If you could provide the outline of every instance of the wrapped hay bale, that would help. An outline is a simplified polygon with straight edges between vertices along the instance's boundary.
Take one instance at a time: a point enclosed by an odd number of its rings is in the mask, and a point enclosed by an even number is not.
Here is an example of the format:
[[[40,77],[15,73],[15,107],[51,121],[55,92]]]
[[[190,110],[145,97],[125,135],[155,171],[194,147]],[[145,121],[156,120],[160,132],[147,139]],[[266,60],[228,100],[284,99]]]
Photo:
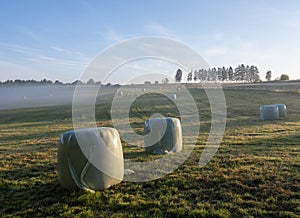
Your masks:
[[[157,151],[163,151],[164,153],[171,152],[178,152],[182,150],[182,133],[180,121],[178,118],[165,117],[167,118],[152,118],[145,121],[144,130],[144,141],[145,151],[154,153]]]
[[[115,184],[119,183],[123,180],[124,168],[123,152],[120,139],[117,130],[113,128],[102,127],[100,128],[80,129],[63,133],[58,144],[58,172],[60,183],[63,187],[71,190],[82,189],[91,191],[96,190],[104,190]],[[81,151],[83,145],[89,150],[88,157]],[[101,165],[101,170],[94,166],[91,162],[96,163],[96,166]],[[113,177],[105,174],[104,172],[109,172]]]
[[[278,106],[279,112],[279,118],[285,118],[287,115],[287,109],[285,104],[275,104]]]
[[[177,95],[175,94],[171,94],[170,97],[171,100],[175,101],[177,99]]]
[[[279,109],[277,105],[265,105],[260,107],[260,116],[261,120],[274,120],[279,119]]]

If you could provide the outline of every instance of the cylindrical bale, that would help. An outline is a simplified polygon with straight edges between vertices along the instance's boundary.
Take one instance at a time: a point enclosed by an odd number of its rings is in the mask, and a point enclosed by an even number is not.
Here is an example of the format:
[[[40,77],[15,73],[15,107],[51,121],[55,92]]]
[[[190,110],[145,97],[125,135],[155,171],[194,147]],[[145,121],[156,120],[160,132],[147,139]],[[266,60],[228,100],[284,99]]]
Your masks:
[[[144,144],[146,152],[153,152],[157,150],[172,152],[180,152],[182,149],[182,131],[180,122],[179,118],[166,117],[162,118],[151,118],[145,121],[144,130]]]
[[[175,94],[171,94],[170,97],[171,100],[175,101],[177,99],[177,95]]]
[[[279,111],[279,116],[280,118],[284,118],[287,117],[287,108],[285,104],[277,104]]]
[[[58,144],[58,153],[57,157],[58,161],[58,172],[60,183],[64,188],[71,190],[81,189],[92,190],[103,190],[108,188],[113,185],[120,183],[123,179],[124,171],[124,163],[122,147],[119,135],[116,129],[105,127],[97,128],[80,129],[63,133]],[[87,157],[82,151],[82,146],[85,146],[88,151]],[[98,164],[102,163],[101,170],[93,165],[92,162],[99,166]],[[109,176],[103,172],[113,172]]]
[[[263,105],[265,106],[260,106],[260,116],[261,120],[274,120],[279,119],[279,110],[277,105]]]

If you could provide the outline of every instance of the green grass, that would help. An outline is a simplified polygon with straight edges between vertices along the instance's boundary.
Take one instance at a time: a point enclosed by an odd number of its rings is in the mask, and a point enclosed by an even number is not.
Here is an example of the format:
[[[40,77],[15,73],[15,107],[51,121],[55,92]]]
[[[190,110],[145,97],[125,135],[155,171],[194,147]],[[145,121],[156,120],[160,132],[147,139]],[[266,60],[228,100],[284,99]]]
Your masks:
[[[56,160],[57,144],[60,134],[72,128],[72,119],[71,106],[62,106],[27,109],[0,111],[0,168],[1,172],[0,183],[0,215],[6,217],[37,217],[56,216],[67,217],[73,216],[84,217],[242,217],[300,217],[300,117],[299,113],[300,103],[300,94],[291,92],[274,92],[270,90],[261,90],[225,89],[228,118],[224,138],[218,151],[211,161],[204,168],[199,168],[198,162],[210,129],[210,114],[209,103],[202,89],[194,88],[190,90],[196,100],[201,120],[201,130],[197,144],[190,157],[174,172],[165,177],[154,181],[139,183],[123,182],[106,190],[93,193],[81,191],[66,191],[59,184],[56,168]],[[172,102],[162,96],[145,95],[139,98],[132,106],[130,113],[131,125],[137,133],[142,133],[143,126],[142,122],[154,112],[159,112],[166,116],[179,116],[177,109]],[[259,105],[272,103],[286,103],[288,110],[288,116],[285,120],[269,121],[259,121]],[[142,149],[124,144],[124,156],[134,160],[143,161],[158,157],[145,154]],[[107,104],[98,105],[96,110],[97,124],[101,126],[112,126],[110,119],[110,107],[108,100]]]

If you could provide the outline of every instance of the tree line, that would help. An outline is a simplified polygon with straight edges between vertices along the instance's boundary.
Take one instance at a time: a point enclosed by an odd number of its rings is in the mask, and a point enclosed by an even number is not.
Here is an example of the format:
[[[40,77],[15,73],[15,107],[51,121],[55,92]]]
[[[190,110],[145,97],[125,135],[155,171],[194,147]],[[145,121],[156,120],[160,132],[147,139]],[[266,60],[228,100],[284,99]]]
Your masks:
[[[200,69],[189,72],[187,76],[187,81],[189,82],[193,81],[195,82],[199,81],[204,82],[234,82],[232,81],[241,82],[260,82],[261,80],[260,81],[259,71],[257,67],[253,65],[251,66],[242,64],[240,65],[234,69],[230,66],[231,67],[224,67],[226,66],[216,68],[216,67],[211,68],[207,69]],[[178,77],[175,76],[175,80],[178,81]],[[176,75],[178,74],[177,72]]]
[[[248,83],[257,82],[261,82],[259,71],[257,67],[253,65],[252,66],[241,64],[234,69],[230,66],[231,67],[215,67],[207,69],[200,69],[189,72],[187,76],[187,81],[189,82],[193,81],[195,82],[199,81],[204,82],[250,82]],[[53,81],[45,79],[39,80],[23,80],[17,79],[15,80],[9,80],[2,82],[0,80],[0,86],[26,86],[49,85],[102,85],[101,81],[95,82],[94,79],[89,79],[86,83],[79,80],[69,83],[64,83],[58,80]],[[183,73],[181,69],[176,70],[175,79],[176,82],[181,82]],[[276,78],[275,80],[289,80],[289,76],[285,74],[281,74],[280,78]],[[265,79],[271,82],[272,72],[267,70]],[[169,81],[169,78],[164,78],[161,82],[166,85]],[[108,83],[103,86],[121,86],[118,84],[114,84]],[[150,81],[146,81],[145,84],[151,83]],[[155,85],[159,83],[158,81],[155,81]]]
[[[194,81],[195,82],[199,81],[204,82],[246,82],[250,83],[257,82],[262,82],[259,75],[259,71],[257,67],[253,65],[252,66],[241,64],[234,69],[230,66],[231,67],[224,67],[226,66],[216,68],[216,67],[205,69],[192,70],[188,73],[187,78],[188,82]],[[182,70],[178,69],[175,75],[175,82],[181,82],[183,73],[182,74]],[[289,76],[285,74],[281,74],[280,78],[276,78],[275,80],[289,80]],[[267,81],[271,81],[271,71],[267,71],[265,77]]]
[[[53,81],[45,79],[39,80],[33,80],[35,79],[27,80],[23,80],[18,79],[14,80],[7,80],[3,82],[0,81],[0,85],[5,86],[35,86],[54,85],[101,85],[101,82],[96,82],[92,79],[88,80],[86,83],[79,80],[76,80],[70,83],[64,83],[58,80]],[[108,83],[107,86],[109,86],[112,84]]]

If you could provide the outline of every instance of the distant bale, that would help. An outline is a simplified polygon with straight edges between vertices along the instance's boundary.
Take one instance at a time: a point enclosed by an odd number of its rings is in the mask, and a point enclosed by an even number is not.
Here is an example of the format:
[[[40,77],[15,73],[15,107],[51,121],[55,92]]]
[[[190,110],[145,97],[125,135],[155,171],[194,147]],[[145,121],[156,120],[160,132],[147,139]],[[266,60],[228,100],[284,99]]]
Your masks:
[[[156,153],[156,151],[179,152],[182,150],[182,131],[180,121],[178,118],[164,117],[166,118],[152,118],[145,121],[144,130],[145,135],[144,138],[144,144],[146,152]]]
[[[279,119],[279,109],[277,105],[263,105],[265,106],[260,106],[260,119],[263,120],[274,120]]]
[[[103,190],[108,188],[113,185],[120,183],[123,179],[124,171],[123,153],[120,139],[117,130],[113,128],[101,127],[102,128],[81,129],[73,131],[69,131],[62,134],[58,146],[58,153],[57,157],[58,161],[58,172],[60,183],[64,188],[71,190],[82,189],[91,191],[96,190]],[[89,152],[88,159],[82,151],[79,145],[79,141],[84,143]],[[97,165],[101,164],[103,172],[96,168],[91,162],[92,160],[96,160]],[[111,172],[114,178],[104,173],[105,172]],[[80,140],[76,139],[80,136]]]
[[[121,96],[125,95],[124,94],[123,91],[118,91],[118,95]]]
[[[171,100],[175,101],[177,99],[177,95],[175,94],[171,94],[170,97]]]
[[[278,106],[279,112],[279,118],[283,118],[287,117],[287,108],[285,104],[275,104]]]

